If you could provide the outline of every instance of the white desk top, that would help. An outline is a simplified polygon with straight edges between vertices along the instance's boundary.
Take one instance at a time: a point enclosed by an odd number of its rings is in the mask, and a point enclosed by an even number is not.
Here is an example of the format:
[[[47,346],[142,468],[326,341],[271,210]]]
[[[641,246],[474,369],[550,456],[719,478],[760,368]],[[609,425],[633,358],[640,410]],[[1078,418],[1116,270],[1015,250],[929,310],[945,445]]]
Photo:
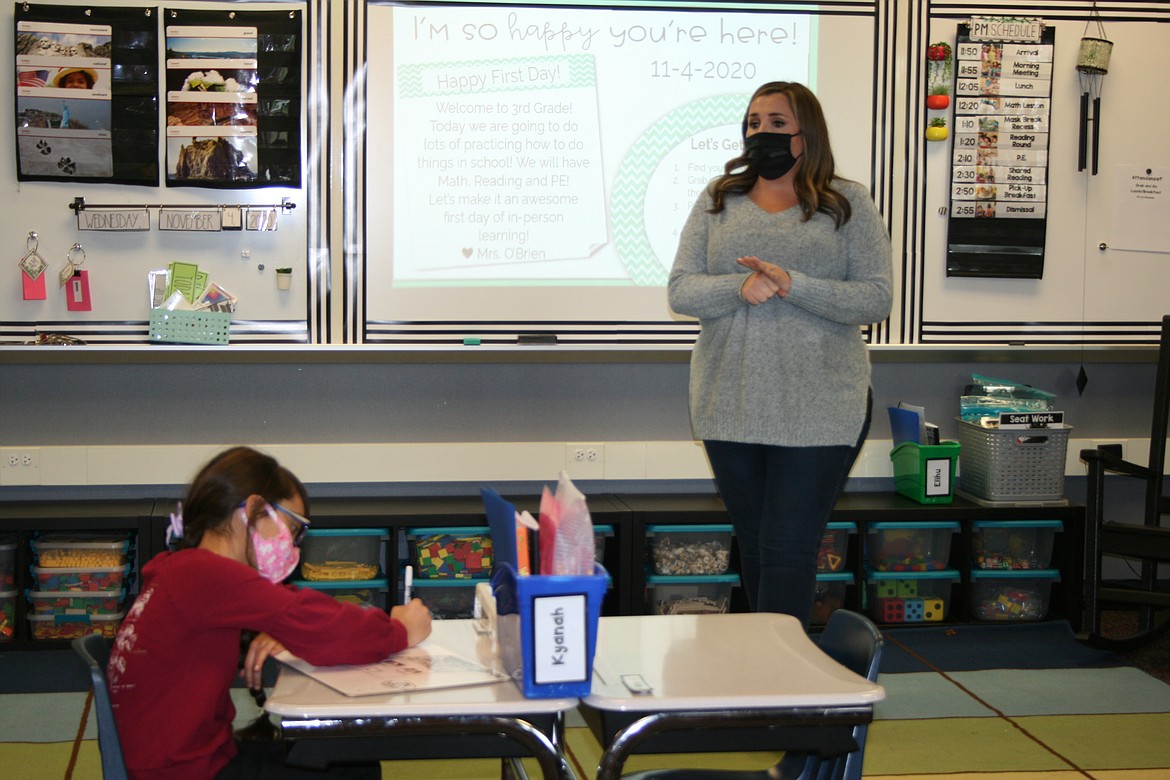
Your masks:
[[[822,707],[869,705],[886,697],[884,689],[836,663],[816,647],[795,617],[770,613],[713,614],[604,617],[600,621],[591,694],[582,701],[596,709],[629,712],[733,708]],[[639,674],[654,690],[648,695],[635,695],[626,688],[620,677],[626,674]]]
[[[578,705],[578,698],[529,699],[524,697],[519,687],[511,681],[422,692],[412,692],[352,697],[346,696],[294,669],[282,666],[277,683],[264,706],[269,713],[288,718],[416,717],[462,715],[508,715],[562,712]],[[494,639],[476,633],[473,620],[438,620],[433,623],[432,634],[422,645],[431,642],[493,668],[503,670],[495,654]]]

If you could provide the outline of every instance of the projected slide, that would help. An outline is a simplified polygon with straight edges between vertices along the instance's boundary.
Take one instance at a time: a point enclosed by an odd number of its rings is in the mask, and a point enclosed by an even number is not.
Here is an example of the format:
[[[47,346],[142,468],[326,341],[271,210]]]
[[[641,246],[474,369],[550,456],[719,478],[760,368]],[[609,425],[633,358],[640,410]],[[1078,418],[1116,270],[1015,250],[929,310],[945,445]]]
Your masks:
[[[587,9],[544,6],[450,6],[420,4],[370,6],[366,143],[366,302],[371,318],[403,320],[555,318],[669,320],[664,288],[683,221],[701,190],[741,150],[741,122],[750,93],[767,80],[795,80],[817,88],[817,36],[823,19],[806,13],[657,9]],[[442,315],[443,291],[459,296],[460,304]],[[590,288],[612,303],[600,306],[581,297]],[[462,293],[468,290],[491,292],[483,297]]]

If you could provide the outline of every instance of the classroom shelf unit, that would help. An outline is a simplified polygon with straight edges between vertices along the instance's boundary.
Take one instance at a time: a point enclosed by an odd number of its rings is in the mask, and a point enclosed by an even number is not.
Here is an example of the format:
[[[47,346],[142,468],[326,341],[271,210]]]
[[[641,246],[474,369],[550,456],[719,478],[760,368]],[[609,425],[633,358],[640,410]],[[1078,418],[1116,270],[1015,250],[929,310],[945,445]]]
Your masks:
[[[978,584],[971,561],[974,529],[980,521],[1060,522],[1062,530],[1054,536],[1050,566],[1060,577],[1053,582],[1047,619],[1065,619],[1078,631],[1082,618],[1084,507],[1073,502],[1065,506],[986,507],[956,497],[952,504],[920,504],[892,492],[848,492],[839,500],[830,521],[853,524],[857,531],[849,533],[842,572],[853,575],[843,603],[846,608],[865,610],[866,559],[864,545],[872,523],[958,523],[947,566],[956,571],[951,604],[945,623],[962,623],[978,619],[970,605],[972,589]],[[61,648],[66,640],[33,640],[30,636],[24,592],[29,586],[31,556],[28,540],[40,531],[130,531],[135,539],[134,575],[153,554],[165,549],[165,532],[174,501],[145,499],[133,501],[11,502],[0,505],[0,534],[18,538],[15,585],[21,596],[16,599],[15,634],[0,645],[0,650]],[[601,494],[587,499],[594,523],[608,528],[602,562],[613,579],[603,607],[603,614],[622,615],[644,613],[649,543],[646,530],[651,526],[727,524],[727,514],[718,496],[707,494]],[[319,498],[310,502],[314,528],[384,529],[387,536],[386,569],[394,569],[385,572],[387,605],[401,602],[401,566],[409,561],[405,539],[411,528],[483,527],[487,532],[483,506],[478,496],[443,497]],[[507,497],[520,509],[537,514],[540,496]],[[747,606],[740,587],[732,590],[730,611],[743,611]],[[739,572],[738,553],[733,541],[728,571]],[[916,623],[890,623],[889,627]]]

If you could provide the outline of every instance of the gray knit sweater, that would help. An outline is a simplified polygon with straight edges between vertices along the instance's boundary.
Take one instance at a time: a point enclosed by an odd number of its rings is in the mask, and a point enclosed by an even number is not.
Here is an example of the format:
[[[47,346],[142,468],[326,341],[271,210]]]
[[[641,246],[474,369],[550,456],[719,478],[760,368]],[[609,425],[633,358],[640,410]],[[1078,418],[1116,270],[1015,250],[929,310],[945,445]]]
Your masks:
[[[802,223],[799,205],[773,215],[761,210],[745,195],[728,195],[723,213],[707,214],[712,201],[706,191],[699,197],[683,229],[669,281],[669,302],[674,312],[699,318],[702,329],[691,358],[690,413],[695,438],[790,446],[853,445],[861,431],[871,370],[860,326],[884,320],[890,313],[892,296],[891,249],[887,231],[866,188],[854,182],[838,179],[833,186],[852,203],[852,218],[837,231],[830,216],[820,213]],[[793,280],[789,294],[753,307],[738,296],[748,270],[735,261],[751,254],[788,270]]]

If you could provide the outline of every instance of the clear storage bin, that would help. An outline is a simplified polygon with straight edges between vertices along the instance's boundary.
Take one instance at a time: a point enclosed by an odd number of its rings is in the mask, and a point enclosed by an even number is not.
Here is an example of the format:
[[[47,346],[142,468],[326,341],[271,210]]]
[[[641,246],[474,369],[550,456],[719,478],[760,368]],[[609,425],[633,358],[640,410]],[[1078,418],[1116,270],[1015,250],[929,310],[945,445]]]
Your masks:
[[[868,566],[877,571],[912,572],[945,570],[949,562],[952,538],[959,529],[959,523],[955,521],[930,521],[926,522],[879,522],[869,524],[866,545]]]
[[[739,577],[735,574],[699,576],[676,576],[648,575],[646,590],[646,611],[651,614],[691,614],[724,613],[729,610],[732,589],[739,583]]]
[[[837,572],[842,570],[846,563],[847,546],[849,536],[856,532],[856,524],[852,522],[828,522],[822,537],[817,558],[817,572]]]
[[[646,528],[653,571],[659,575],[715,575],[727,573],[729,567],[731,542],[733,534],[732,526],[720,524],[704,525],[651,525]]]
[[[987,621],[1011,621],[1016,622],[1037,621],[1046,617],[1049,607],[1052,582],[1060,580],[1059,572],[1050,568],[1025,572],[1000,570],[972,570],[971,575],[971,612],[977,619]]]
[[[0,643],[11,641],[14,637],[16,616],[15,614],[17,590],[0,590]]]
[[[124,612],[113,614],[75,615],[35,614],[27,616],[29,622],[33,639],[38,640],[71,639],[91,634],[98,634],[106,638],[113,638],[117,634]]]
[[[414,528],[408,532],[407,538],[413,552],[412,557],[415,564],[415,580],[449,578],[464,579],[485,578],[489,576],[493,558],[492,542],[488,528],[480,527]]]
[[[972,565],[981,569],[1030,570],[1045,569],[1050,565],[1056,532],[1062,531],[1062,522],[1057,520],[1042,520],[1038,521],[975,521],[972,526]]]
[[[15,562],[17,542],[15,537],[8,535],[0,535],[0,591],[5,591],[15,587]]]
[[[614,529],[612,525],[594,525],[594,562],[603,564],[607,539],[614,535]]]
[[[867,599],[869,610],[875,621],[883,623],[936,622],[945,620],[949,612],[954,584],[959,580],[960,576],[957,570],[942,570],[922,572],[887,572],[873,571],[867,572]]]
[[[30,591],[28,596],[33,614],[78,615],[113,614],[122,610],[126,596],[125,589],[106,591]]]
[[[129,578],[129,565],[109,567],[75,567],[71,568],[61,567],[56,568],[36,566],[32,568],[36,589],[40,591],[111,591],[125,588]]]
[[[381,544],[387,537],[385,529],[309,529],[302,544],[300,578],[309,581],[342,581],[371,580],[377,578],[380,572]]]
[[[822,572],[817,574],[813,608],[810,619],[810,625],[824,625],[832,613],[844,606],[847,588],[854,583],[854,575],[848,572]]]
[[[116,567],[128,564],[130,545],[129,535],[123,534],[46,533],[31,540],[32,549],[36,558],[36,565],[45,568]]]
[[[478,583],[473,579],[416,579],[413,584],[415,597],[419,598],[431,611],[433,617],[437,619],[454,619],[469,618],[473,616],[475,600],[475,589]]]
[[[292,583],[300,587],[317,590],[333,597],[339,601],[365,607],[372,607],[385,610],[387,605],[388,587],[388,579],[373,579],[358,581],[332,581],[324,582],[320,581],[298,580]]]

